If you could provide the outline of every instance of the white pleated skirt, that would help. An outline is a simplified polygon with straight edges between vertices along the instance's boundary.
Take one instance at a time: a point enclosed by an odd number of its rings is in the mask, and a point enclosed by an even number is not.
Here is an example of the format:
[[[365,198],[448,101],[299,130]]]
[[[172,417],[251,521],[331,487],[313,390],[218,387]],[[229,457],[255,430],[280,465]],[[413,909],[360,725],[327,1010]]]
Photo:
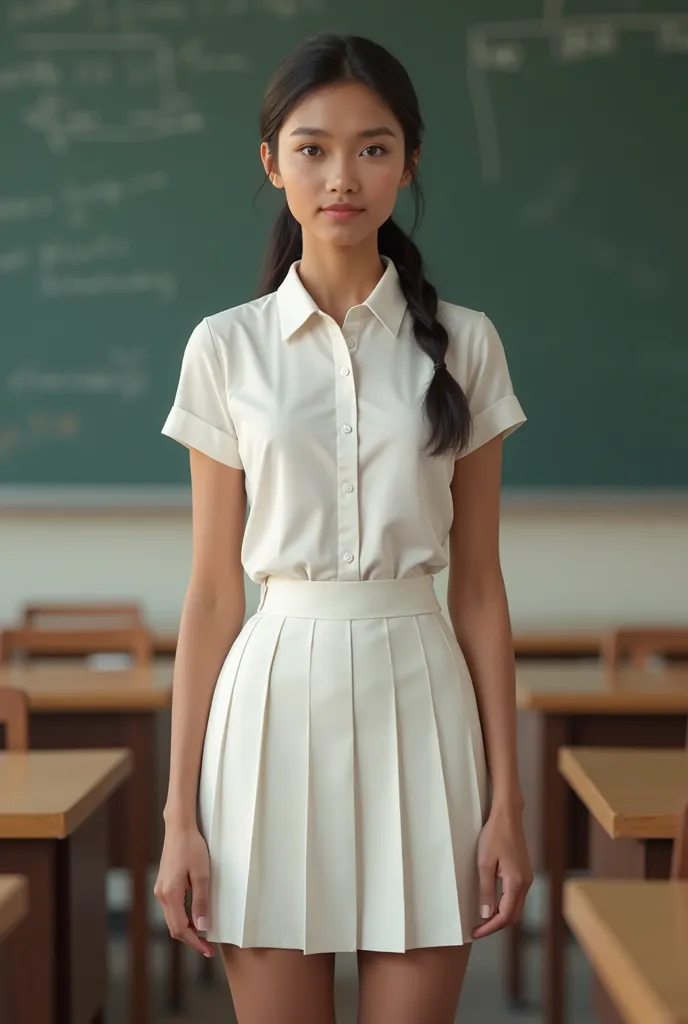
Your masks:
[[[247,620],[227,656],[214,691],[204,744],[199,787],[199,823],[210,853],[209,940],[245,947],[297,948],[307,953],[370,950],[401,952],[411,948],[467,943],[480,919],[476,845],[488,808],[488,785],[482,736],[473,686],[462,652],[437,602],[431,575],[398,580],[339,582],[267,577],[257,612]]]

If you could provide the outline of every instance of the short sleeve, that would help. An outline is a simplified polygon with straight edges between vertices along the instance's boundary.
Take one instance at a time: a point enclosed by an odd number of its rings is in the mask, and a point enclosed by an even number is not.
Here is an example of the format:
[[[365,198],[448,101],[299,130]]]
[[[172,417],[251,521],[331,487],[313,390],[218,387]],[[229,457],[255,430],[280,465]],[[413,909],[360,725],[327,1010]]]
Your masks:
[[[470,357],[466,394],[473,421],[472,435],[468,445],[461,453],[459,457],[467,455],[500,434],[507,436],[525,422],[526,418],[519,402],[514,393],[502,342],[492,322],[485,314],[481,314]]]
[[[222,463],[237,469],[244,469],[239,453],[237,438],[227,404],[226,374],[207,320],[203,320],[193,331],[185,348],[175,400],[161,432],[190,448],[194,448]]]

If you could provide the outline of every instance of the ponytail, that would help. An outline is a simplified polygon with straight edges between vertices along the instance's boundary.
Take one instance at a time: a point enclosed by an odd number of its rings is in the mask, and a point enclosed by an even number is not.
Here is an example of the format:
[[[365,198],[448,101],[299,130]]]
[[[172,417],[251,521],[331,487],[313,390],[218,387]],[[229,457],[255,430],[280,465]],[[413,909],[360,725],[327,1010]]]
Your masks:
[[[292,263],[300,259],[302,254],[302,232],[301,225],[293,216],[286,201],[271,231],[263,263],[256,296],[261,297],[277,290],[285,278]]]

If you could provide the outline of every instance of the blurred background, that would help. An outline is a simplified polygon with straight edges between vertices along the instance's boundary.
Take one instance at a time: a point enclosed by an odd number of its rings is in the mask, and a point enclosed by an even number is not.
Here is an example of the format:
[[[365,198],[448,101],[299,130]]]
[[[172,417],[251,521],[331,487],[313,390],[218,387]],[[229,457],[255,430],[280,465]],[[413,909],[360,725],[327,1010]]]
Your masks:
[[[466,984],[464,1019],[499,1022],[517,1012],[524,1021],[558,1023],[562,999],[576,1023],[603,1011],[593,998],[590,959],[568,932],[568,995],[549,980],[548,888],[547,799],[566,799],[572,827],[583,822],[581,793],[544,794],[545,752],[565,743],[682,747],[688,709],[688,681],[677,662],[688,656],[688,341],[685,324],[688,151],[685,110],[688,87],[688,7],[685,0],[468,0],[334,5],[330,0],[5,0],[0,15],[0,617],[7,634],[1,657],[9,664],[60,659],[57,680],[39,682],[7,667],[0,683],[28,694],[29,748],[135,748],[129,729],[145,723],[137,769],[152,774],[149,808],[124,809],[135,776],[111,783],[121,818],[142,813],[152,833],[147,853],[107,840],[107,997],[88,997],[113,1022],[167,1019],[173,1004],[191,1020],[230,1020],[225,985],[199,975],[196,958],[169,951],[152,894],[167,769],[170,678],[176,631],[190,566],[188,454],[159,433],[173,399],[185,341],[200,318],[253,297],[268,230],[282,198],[263,185],[257,122],[263,89],[277,62],[304,37],[325,30],[370,35],[401,58],[417,87],[427,130],[420,171],[427,206],[417,239],[441,297],[489,313],[504,340],[515,389],[530,421],[505,447],[502,555],[519,661],[521,753],[526,797],[535,809],[528,833],[538,874],[528,905],[521,952],[504,936],[483,942]],[[132,889],[129,867],[147,857],[149,963],[132,996],[127,956]],[[615,645],[621,628],[631,632],[632,692],[648,692],[644,703],[615,707],[618,730],[602,730],[600,707],[625,686],[608,681],[627,652]],[[556,714],[574,716],[556,742],[538,688],[563,694]],[[587,827],[563,854],[566,870],[588,869]],[[353,1020],[352,964],[342,957],[340,992],[343,1021]],[[77,1021],[76,1010],[56,1011],[54,1001],[30,1020]],[[31,605],[63,612],[60,623],[31,621]],[[246,580],[247,616],[256,609],[259,589]],[[137,662],[139,675],[120,685],[111,677]],[[412,214],[403,195],[398,217],[409,228]],[[445,607],[446,572],[436,578],[438,596]],[[575,711],[581,692],[600,699]],[[655,719],[644,734],[639,711]],[[6,862],[15,874],[25,852]]]

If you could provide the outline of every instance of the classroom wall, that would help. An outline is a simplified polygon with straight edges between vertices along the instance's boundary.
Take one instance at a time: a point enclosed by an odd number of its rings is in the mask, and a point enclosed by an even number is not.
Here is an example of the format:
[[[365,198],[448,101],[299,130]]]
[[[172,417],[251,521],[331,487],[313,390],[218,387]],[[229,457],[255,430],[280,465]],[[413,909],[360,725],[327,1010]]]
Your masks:
[[[521,508],[504,511],[501,536],[503,567],[515,626],[609,624],[627,620],[685,620],[688,609],[688,515],[685,510],[541,510]],[[163,629],[177,624],[189,571],[190,549],[190,518],[187,512],[58,514],[5,512],[0,517],[0,623],[11,620],[24,600],[74,597],[139,599],[153,627]],[[257,602],[258,588],[247,580],[247,608],[250,614]],[[437,596],[444,602],[446,571],[437,577]]]

